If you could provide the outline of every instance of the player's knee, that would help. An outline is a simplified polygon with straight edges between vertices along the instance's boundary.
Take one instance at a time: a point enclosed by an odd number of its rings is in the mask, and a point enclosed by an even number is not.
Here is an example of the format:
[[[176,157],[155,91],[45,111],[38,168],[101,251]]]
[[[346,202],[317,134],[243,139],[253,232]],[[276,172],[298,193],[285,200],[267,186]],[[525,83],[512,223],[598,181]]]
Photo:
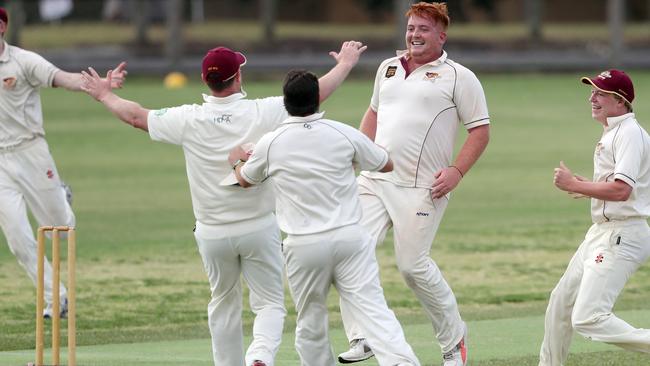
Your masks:
[[[584,337],[589,338],[595,328],[599,326],[603,322],[607,320],[612,314],[598,313],[587,314],[578,312],[574,312],[572,316],[572,326],[577,333]]]
[[[417,283],[422,281],[426,276],[426,269],[424,268],[410,265],[408,266],[403,266],[399,268],[400,273],[409,287],[415,287]]]

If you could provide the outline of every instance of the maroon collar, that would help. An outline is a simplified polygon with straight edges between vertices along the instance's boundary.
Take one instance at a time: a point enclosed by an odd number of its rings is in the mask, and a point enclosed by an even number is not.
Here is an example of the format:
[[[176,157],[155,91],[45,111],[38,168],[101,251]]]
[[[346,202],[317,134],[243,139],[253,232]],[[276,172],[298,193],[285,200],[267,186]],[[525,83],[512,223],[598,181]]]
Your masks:
[[[410,75],[411,71],[409,68],[407,58],[406,60],[406,56],[403,56],[399,58],[401,64],[405,71],[405,78],[406,78]]]

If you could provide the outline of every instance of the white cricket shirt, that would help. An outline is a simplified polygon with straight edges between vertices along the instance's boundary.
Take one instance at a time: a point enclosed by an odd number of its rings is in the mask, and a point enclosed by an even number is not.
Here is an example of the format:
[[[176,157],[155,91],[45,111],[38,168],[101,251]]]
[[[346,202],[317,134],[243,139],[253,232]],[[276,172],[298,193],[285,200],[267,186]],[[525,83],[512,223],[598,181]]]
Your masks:
[[[647,219],[650,215],[650,138],[648,134],[639,124],[635,118],[634,113],[628,113],[623,115],[606,119],[609,125],[604,128],[603,134],[595,149],[593,182],[607,182],[617,180],[622,180],[633,188],[630,197],[625,201],[605,201],[591,198],[591,215],[594,223],[637,218]]]
[[[241,177],[251,184],[258,184],[269,177],[276,193],[276,213],[280,228],[288,234],[297,235],[318,233],[349,225],[358,223],[361,217],[361,213],[353,164],[365,170],[378,170],[384,167],[388,160],[387,152],[375,144],[358,130],[336,121],[322,119],[323,112],[304,117],[291,117],[284,122],[280,128],[262,137],[256,145],[253,155],[241,168]]]
[[[375,142],[389,152],[395,168],[392,172],[384,173],[361,172],[366,177],[388,180],[399,186],[429,188],[433,185],[435,172],[450,165],[452,157],[457,130],[460,123],[468,130],[489,123],[488,111],[484,92],[478,79],[469,69],[447,58],[444,51],[440,58],[414,70],[407,76],[400,56],[385,60],[379,67],[377,72],[370,106],[377,114],[377,127]]]
[[[209,225],[222,225],[261,217],[272,212],[274,207],[274,199],[269,186],[262,185],[247,189],[237,186],[220,186],[219,182],[233,171],[227,159],[230,151],[234,148],[248,142],[255,142],[266,133],[275,129],[288,115],[284,107],[282,96],[251,100],[245,99],[246,94],[242,92],[223,98],[203,95],[205,103],[201,105],[195,104],[150,111],[148,115],[149,134],[152,139],[182,146],[184,152],[187,173],[195,217],[201,223]]]
[[[51,87],[56,73],[59,69],[36,53],[12,46],[4,42],[4,50],[0,56],[0,80],[2,84],[0,90],[0,148],[14,146],[38,136],[44,136],[42,110],[39,92],[39,87]]]

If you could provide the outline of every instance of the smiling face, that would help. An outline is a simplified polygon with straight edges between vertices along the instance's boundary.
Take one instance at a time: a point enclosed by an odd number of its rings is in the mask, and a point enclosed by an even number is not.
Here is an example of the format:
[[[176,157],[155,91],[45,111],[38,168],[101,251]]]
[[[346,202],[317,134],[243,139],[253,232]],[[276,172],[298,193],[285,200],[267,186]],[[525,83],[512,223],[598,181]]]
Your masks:
[[[422,64],[437,60],[442,54],[442,49],[447,37],[442,25],[428,18],[412,15],[408,20],[406,34],[405,33],[406,44],[409,54],[417,64]]]
[[[591,107],[592,118],[607,126],[607,117],[619,116],[629,112],[623,100],[619,98],[616,98],[614,94],[605,92],[595,88],[592,88],[589,100]]]

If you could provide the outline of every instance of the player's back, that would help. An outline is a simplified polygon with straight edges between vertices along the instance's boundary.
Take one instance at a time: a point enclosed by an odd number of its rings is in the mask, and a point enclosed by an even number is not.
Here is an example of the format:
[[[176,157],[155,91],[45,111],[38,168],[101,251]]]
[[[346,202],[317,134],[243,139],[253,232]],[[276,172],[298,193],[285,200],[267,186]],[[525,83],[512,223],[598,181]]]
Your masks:
[[[194,212],[197,220],[205,224],[217,225],[252,219],[269,214],[273,209],[273,198],[271,192],[264,185],[248,190],[234,186],[220,186],[219,182],[233,171],[228,161],[228,154],[230,150],[247,142],[255,143],[261,136],[277,127],[286,116],[281,97],[277,97],[252,100],[245,99],[245,94],[238,93],[225,98],[220,98],[204,95],[205,103],[201,105],[196,104],[152,111],[149,116],[149,131],[153,139],[183,146]]]
[[[342,132],[341,124],[332,121],[320,120],[313,122],[298,122],[285,125],[269,147],[269,173],[276,191],[278,215],[281,227],[288,227],[291,234],[307,234],[325,231],[358,222],[360,218],[360,207],[358,201],[354,170],[352,165],[355,152],[354,147]]]

